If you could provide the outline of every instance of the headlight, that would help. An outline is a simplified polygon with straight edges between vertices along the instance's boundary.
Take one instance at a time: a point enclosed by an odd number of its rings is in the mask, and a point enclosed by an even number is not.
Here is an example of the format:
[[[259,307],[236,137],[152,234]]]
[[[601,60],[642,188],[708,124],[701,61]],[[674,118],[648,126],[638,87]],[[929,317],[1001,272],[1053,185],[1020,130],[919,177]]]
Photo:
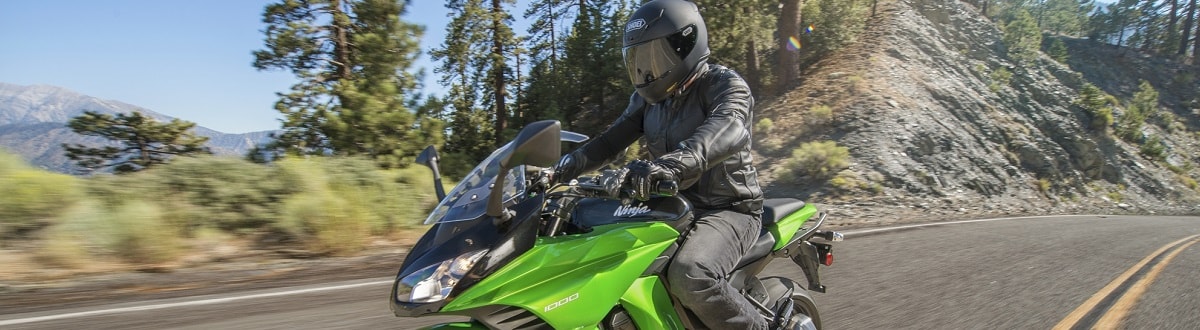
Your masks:
[[[401,279],[398,283],[396,291],[396,299],[401,302],[420,303],[428,303],[440,301],[447,297],[452,289],[473,266],[481,258],[486,254],[489,250],[480,250],[463,254],[456,258],[439,263],[419,270]]]

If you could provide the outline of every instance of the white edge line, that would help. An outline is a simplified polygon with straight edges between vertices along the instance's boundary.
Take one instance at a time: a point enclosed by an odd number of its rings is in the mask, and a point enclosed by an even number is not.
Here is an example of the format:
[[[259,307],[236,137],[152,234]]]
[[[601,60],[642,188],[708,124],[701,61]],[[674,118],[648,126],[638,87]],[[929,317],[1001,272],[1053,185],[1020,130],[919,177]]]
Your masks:
[[[903,225],[888,227],[854,230],[844,232],[844,235],[862,235],[881,232],[897,231],[907,229],[947,225],[1008,220],[1020,220],[1027,219],[1050,218],[1083,217],[1109,217],[1106,215],[1049,215],[1045,216],[1033,216],[1017,217],[995,218],[956,221],[936,222],[908,225]]]
[[[276,292],[222,298],[218,298],[141,306],[108,309],[92,311],[61,314],[6,320],[0,320],[0,326],[12,325],[63,319],[110,314],[144,311],[178,307],[225,303],[234,301],[290,295],[352,288],[392,283],[392,279],[383,281],[378,281],[313,288]]]
[[[12,325],[37,322],[91,316],[153,310],[170,308],[224,303],[241,300],[253,299],[345,289],[392,283],[391,280],[351,284],[286,291],[222,298],[217,298],[200,300],[109,309],[34,317],[5,320],[0,320],[0,326]],[[1038,216],[997,218],[928,223],[846,231],[844,235],[862,235],[872,233],[894,231],[914,228],[1006,220],[1045,218],[1078,217],[1101,217],[1105,215],[1050,215],[1048,216]]]

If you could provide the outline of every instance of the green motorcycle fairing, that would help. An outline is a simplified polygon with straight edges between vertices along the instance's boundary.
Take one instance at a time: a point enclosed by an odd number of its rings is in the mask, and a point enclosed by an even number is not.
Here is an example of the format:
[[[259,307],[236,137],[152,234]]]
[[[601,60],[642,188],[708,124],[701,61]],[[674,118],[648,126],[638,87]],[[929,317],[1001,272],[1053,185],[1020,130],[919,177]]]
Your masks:
[[[462,293],[442,308],[442,312],[451,313],[495,305],[513,306],[529,311],[556,329],[570,329],[596,326],[619,301],[626,295],[629,299],[670,306],[669,297],[660,283],[638,281],[652,262],[677,240],[680,233],[669,225],[659,222],[621,223],[594,227],[591,233],[539,238],[532,248]],[[651,294],[648,298],[637,294],[628,294],[635,282],[662,288],[661,294]],[[659,306],[641,308],[659,317],[666,312]]]
[[[793,240],[804,225],[817,211],[815,206],[808,204],[799,210],[785,216],[781,219],[770,225],[765,228],[775,237],[775,243],[771,251],[777,251],[787,246]]]
[[[621,298],[621,304],[637,326],[642,329],[684,329],[683,323],[674,309],[671,299],[665,285],[659,277],[655,276],[640,277],[632,284]]]

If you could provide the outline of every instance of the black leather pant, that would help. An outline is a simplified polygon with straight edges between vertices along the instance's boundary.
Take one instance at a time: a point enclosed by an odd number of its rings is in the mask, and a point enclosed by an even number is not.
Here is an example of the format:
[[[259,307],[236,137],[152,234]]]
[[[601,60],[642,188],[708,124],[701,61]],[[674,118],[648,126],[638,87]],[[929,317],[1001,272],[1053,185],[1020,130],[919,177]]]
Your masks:
[[[753,305],[729,283],[727,277],[733,270],[739,260],[753,245],[760,233],[761,223],[759,216],[730,210],[698,211],[695,223],[688,233],[667,272],[669,290],[680,299],[681,303],[694,312],[709,329],[767,329],[768,323]]]

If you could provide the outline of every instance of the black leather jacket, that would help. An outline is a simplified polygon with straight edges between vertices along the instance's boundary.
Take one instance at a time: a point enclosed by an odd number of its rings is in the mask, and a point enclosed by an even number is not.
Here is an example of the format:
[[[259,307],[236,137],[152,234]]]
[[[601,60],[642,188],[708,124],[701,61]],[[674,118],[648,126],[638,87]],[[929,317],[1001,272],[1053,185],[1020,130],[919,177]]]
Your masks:
[[[639,94],[633,93],[628,107],[620,117],[600,135],[571,153],[571,157],[584,164],[576,167],[584,172],[595,170],[620,153],[640,137],[644,137],[649,154],[658,162],[676,171],[680,180],[680,193],[700,209],[731,209],[745,213],[760,214],[762,209],[763,194],[758,182],[751,152],[751,131],[753,99],[747,84],[737,73],[727,67],[707,63],[692,85],[681,94],[655,104],[647,104]],[[582,173],[560,173],[567,178],[572,178]]]

